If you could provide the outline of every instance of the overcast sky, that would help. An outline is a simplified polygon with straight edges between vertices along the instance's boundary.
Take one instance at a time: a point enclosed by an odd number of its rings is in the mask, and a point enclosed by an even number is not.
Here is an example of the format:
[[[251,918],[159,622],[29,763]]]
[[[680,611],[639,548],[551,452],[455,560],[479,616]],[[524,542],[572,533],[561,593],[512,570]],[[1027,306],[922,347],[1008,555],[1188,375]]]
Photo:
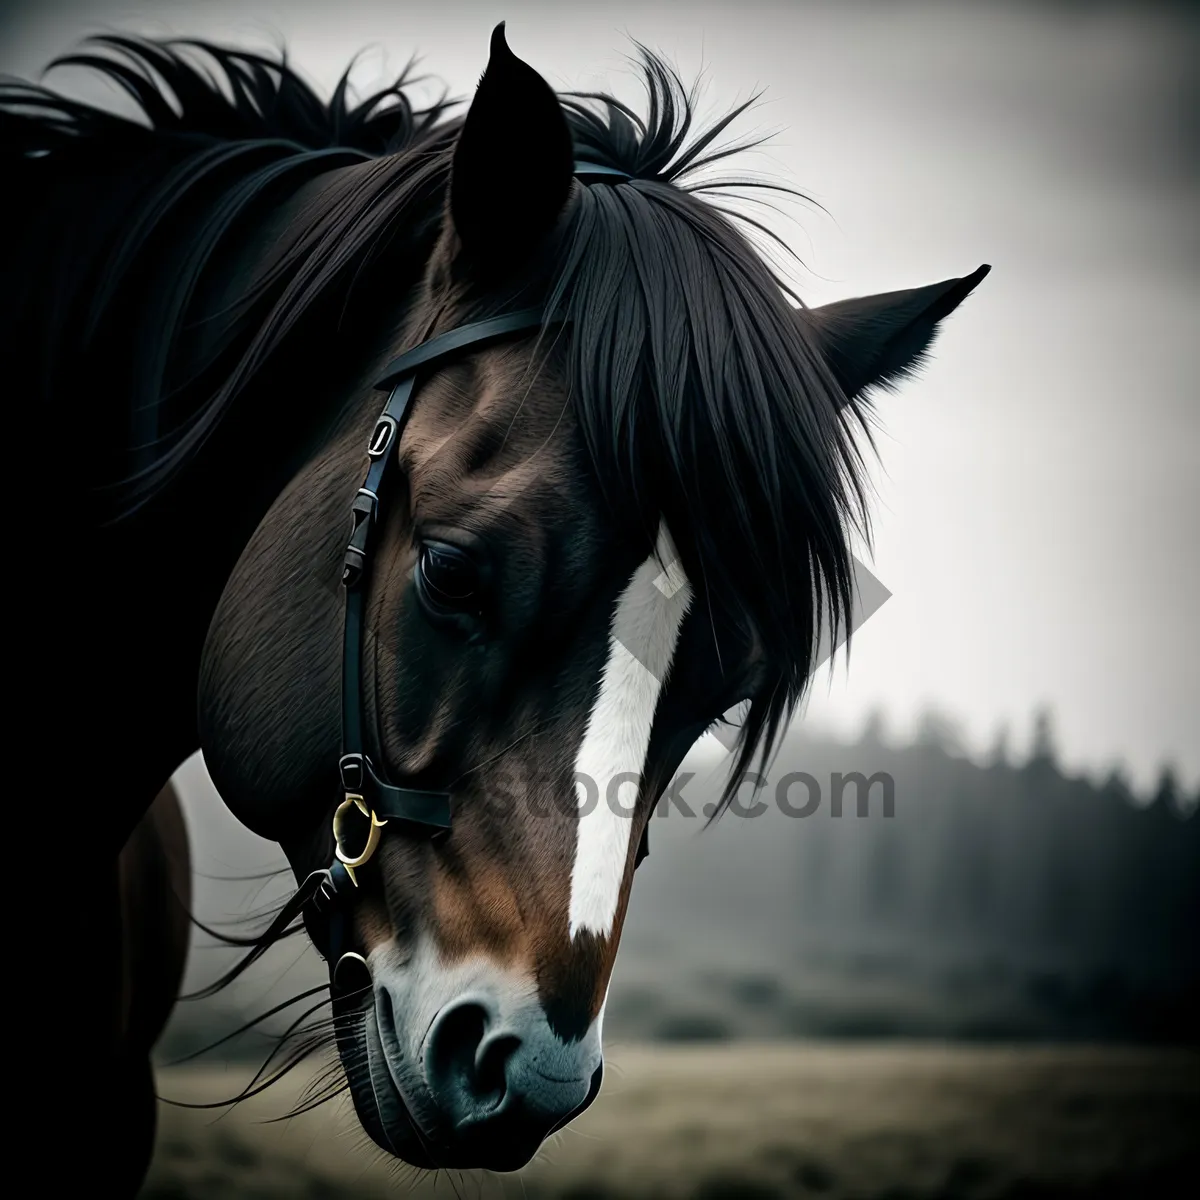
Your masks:
[[[560,88],[610,87],[630,99],[630,36],[668,54],[690,80],[703,65],[713,113],[764,87],[764,102],[739,129],[779,131],[768,153],[745,161],[811,194],[829,213],[799,208],[773,219],[807,264],[794,276],[808,303],[932,282],[993,263],[994,272],[950,321],[923,378],[882,401],[875,554],[866,561],[894,595],[858,634],[851,660],[819,678],[807,719],[850,732],[878,705],[899,737],[931,703],[961,719],[970,745],[981,751],[1006,722],[1020,751],[1036,704],[1054,708],[1064,760],[1096,774],[1121,759],[1144,788],[1164,761],[1174,761],[1192,790],[1200,784],[1200,706],[1196,622],[1200,607],[1200,409],[1195,378],[1200,331],[1197,139],[1197,24],[1158,6],[1056,4],[686,4],[386,3],[364,0],[295,4],[215,0],[15,4],[0,5],[0,70],[28,77],[85,33],[108,28],[211,37],[261,48],[282,42],[301,71],[328,89],[355,52],[368,48],[356,77],[367,85],[414,53],[458,95],[467,96],[485,65],[490,27],[506,18],[510,46]]]

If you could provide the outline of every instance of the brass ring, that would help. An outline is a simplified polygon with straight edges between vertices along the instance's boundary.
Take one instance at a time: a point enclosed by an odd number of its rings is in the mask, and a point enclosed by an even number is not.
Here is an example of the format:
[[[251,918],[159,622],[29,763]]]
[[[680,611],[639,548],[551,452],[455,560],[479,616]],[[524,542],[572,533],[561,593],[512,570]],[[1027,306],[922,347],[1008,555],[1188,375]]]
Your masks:
[[[333,970],[333,983],[342,991],[347,993],[362,992],[370,989],[372,981],[369,967],[365,958],[355,951],[347,951],[340,957]],[[356,973],[358,978],[353,978]]]
[[[380,820],[367,806],[363,797],[356,794],[347,794],[346,798],[337,808],[333,816],[333,829],[336,857],[351,871],[369,861],[378,845],[380,837],[380,830],[388,822]],[[345,815],[350,807],[357,807],[362,814],[370,818],[370,827],[365,848],[358,856],[350,856],[343,850],[341,840],[341,831]]]

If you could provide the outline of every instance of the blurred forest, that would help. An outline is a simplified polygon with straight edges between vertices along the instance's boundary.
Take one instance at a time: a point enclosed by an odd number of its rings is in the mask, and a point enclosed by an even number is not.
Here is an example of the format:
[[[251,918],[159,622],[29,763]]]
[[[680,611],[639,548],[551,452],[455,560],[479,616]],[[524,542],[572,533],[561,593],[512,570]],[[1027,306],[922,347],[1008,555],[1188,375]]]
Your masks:
[[[856,743],[840,744],[792,733],[771,773],[765,799],[789,771],[804,770],[826,787],[834,772],[887,773],[894,781],[894,815],[885,816],[880,786],[872,790],[866,815],[858,815],[854,788],[847,788],[841,817],[833,815],[828,787],[817,810],[803,820],[772,810],[752,820],[730,814],[700,836],[668,841],[660,856],[663,868],[639,878],[610,1003],[611,1026],[641,1037],[830,1036],[1195,1041],[1200,984],[1200,832],[1196,796],[1184,795],[1169,768],[1151,796],[1134,796],[1118,771],[1101,784],[1067,775],[1056,762],[1050,714],[1036,714],[1032,750],[1025,762],[1012,763],[1003,736],[983,764],[964,754],[951,720],[930,713],[911,745],[890,745],[876,717]],[[655,819],[649,868],[663,838],[655,835],[671,821]],[[664,993],[677,997],[658,1012]]]

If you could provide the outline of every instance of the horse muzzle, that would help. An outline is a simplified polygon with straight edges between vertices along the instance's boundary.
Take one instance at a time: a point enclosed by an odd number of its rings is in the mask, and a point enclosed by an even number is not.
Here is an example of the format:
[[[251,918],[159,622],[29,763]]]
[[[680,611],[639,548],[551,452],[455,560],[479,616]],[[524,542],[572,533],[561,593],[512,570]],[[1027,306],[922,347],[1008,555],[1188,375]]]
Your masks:
[[[355,1102],[366,1130],[383,1149],[420,1167],[513,1171],[529,1163],[545,1140],[585,1110],[598,1095],[603,1073],[599,1020],[578,1041],[565,1041],[552,1030],[529,982],[484,961],[435,973],[420,959],[398,964],[395,954],[376,950],[370,957],[371,988],[360,991],[362,1022],[358,1036],[346,1035],[342,1055]]]

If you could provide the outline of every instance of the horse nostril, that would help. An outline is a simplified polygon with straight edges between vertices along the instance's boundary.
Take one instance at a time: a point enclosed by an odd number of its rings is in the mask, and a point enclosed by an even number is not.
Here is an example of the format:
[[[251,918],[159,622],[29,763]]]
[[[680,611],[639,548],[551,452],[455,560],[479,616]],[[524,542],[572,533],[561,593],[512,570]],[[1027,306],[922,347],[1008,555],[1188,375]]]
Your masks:
[[[496,1034],[488,1038],[491,1016],[481,1003],[466,1001],[452,1007],[439,1016],[430,1032],[425,1053],[425,1072],[430,1089],[440,1105],[457,1121],[494,1108],[503,1099],[507,1089],[506,1076],[508,1062],[520,1044],[520,1039],[510,1034]]]
[[[475,1059],[475,1075],[480,1093],[484,1095],[492,1094],[499,1098],[503,1096],[507,1086],[506,1081],[507,1066],[520,1044],[520,1039],[513,1035],[495,1035],[480,1046]]]
[[[475,1055],[487,1030],[488,1014],[482,1005],[468,1002],[457,1005],[441,1014],[430,1031],[427,1052],[427,1064],[437,1073],[473,1074]]]
[[[602,1076],[599,1031],[594,1028],[585,1039],[566,1042],[551,1029],[541,1009],[528,1004],[522,996],[517,1003],[479,988],[444,1006],[429,1028],[419,1057],[428,1099],[437,1109],[437,1122],[451,1159],[445,1166],[484,1166],[497,1171],[517,1170],[531,1160],[546,1137],[569,1122],[594,1100]]]

